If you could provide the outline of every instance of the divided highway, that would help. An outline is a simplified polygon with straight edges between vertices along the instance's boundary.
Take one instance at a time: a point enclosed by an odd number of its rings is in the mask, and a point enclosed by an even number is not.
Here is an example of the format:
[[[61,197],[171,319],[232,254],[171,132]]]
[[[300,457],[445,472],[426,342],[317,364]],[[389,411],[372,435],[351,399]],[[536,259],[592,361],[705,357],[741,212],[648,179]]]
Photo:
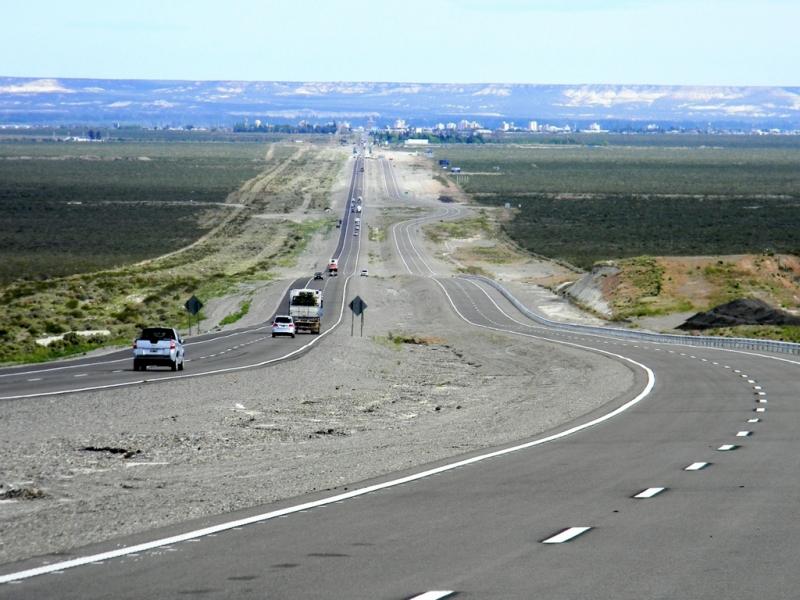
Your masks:
[[[770,354],[629,341],[610,335],[564,332],[541,326],[521,314],[495,289],[471,278],[440,278],[420,239],[419,228],[426,220],[453,217],[460,208],[444,205],[427,216],[395,225],[391,233],[400,266],[409,277],[426,278],[467,324],[548,346],[555,344],[577,351],[597,353],[628,366],[636,380],[628,395],[543,436],[345,488],[225,516],[190,527],[176,527],[127,540],[127,549],[104,543],[88,550],[78,562],[44,567],[37,560],[0,571],[0,581],[16,581],[0,591],[18,598],[140,598],[144,597],[416,599],[459,598],[787,598],[796,596],[800,483],[795,475],[800,463],[797,360]],[[385,163],[380,166],[390,196],[400,192]],[[346,240],[342,260],[353,259]]]

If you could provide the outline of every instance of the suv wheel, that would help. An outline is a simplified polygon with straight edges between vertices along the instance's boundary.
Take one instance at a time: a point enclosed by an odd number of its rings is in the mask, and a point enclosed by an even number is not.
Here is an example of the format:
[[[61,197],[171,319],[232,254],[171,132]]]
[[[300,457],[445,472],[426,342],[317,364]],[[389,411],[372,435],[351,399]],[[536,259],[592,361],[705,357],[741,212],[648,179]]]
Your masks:
[[[177,371],[178,368],[177,359],[176,360],[172,362],[170,366],[172,371]]]
[[[181,360],[181,361],[178,366],[178,370],[181,371],[185,370],[184,369],[184,360]]]

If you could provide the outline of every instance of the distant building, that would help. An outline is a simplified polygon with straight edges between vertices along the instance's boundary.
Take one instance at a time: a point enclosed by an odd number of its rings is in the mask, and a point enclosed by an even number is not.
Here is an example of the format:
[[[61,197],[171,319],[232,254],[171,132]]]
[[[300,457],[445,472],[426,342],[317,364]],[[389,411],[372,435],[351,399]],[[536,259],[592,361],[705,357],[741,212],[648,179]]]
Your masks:
[[[537,121],[533,120],[531,121],[530,121],[528,126],[528,130],[532,132],[538,132],[539,130],[539,126]]]

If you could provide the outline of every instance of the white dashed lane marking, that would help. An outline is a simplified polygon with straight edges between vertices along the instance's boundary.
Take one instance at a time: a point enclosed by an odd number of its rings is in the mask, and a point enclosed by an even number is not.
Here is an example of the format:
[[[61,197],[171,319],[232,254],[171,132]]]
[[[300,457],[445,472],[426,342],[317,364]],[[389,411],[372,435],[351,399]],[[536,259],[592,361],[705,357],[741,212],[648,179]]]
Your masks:
[[[718,451],[731,451],[737,449],[738,447],[737,445],[729,444],[725,444],[717,448]]]
[[[752,433],[751,431],[739,431],[738,433],[737,431],[736,437],[747,437],[753,434]]]
[[[26,380],[29,382],[41,381],[43,379],[41,378],[30,378]]]
[[[646,499],[651,498],[663,492],[667,488],[661,487],[651,487],[653,488],[648,488],[644,490],[633,496],[634,498],[639,499]]]
[[[756,413],[762,413],[766,412],[766,408],[763,407],[759,407],[754,409]]]
[[[709,466],[710,463],[706,462],[695,462],[684,468],[686,469],[683,470],[690,471],[694,471],[701,470]]]
[[[752,418],[747,420],[748,423],[756,423],[760,422],[760,419],[758,418]]]
[[[420,595],[410,598],[410,600],[439,600],[448,596],[454,594],[454,591],[429,591]]]
[[[85,377],[89,374],[85,373],[80,373],[82,374],[76,374],[72,377],[78,378],[79,377]]]
[[[568,528],[553,536],[541,541],[545,544],[558,544],[567,542],[585,533],[591,529],[591,527],[585,526],[577,526]]]

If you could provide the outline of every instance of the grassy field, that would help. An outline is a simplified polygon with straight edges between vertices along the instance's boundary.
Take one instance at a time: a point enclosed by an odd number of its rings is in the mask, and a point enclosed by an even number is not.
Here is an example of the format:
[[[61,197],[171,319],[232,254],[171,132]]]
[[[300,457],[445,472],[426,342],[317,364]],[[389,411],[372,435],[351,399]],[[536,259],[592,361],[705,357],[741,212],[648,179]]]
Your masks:
[[[314,234],[333,227],[335,219],[324,212],[330,189],[346,159],[346,154],[328,146],[303,145],[195,147],[152,145],[130,145],[127,156],[148,156],[149,161],[120,158],[123,148],[114,144],[92,144],[74,152],[91,152],[100,159],[65,158],[30,161],[36,169],[15,174],[16,190],[30,189],[39,176],[42,193],[51,194],[55,207],[48,212],[37,208],[35,196],[27,200],[38,217],[35,223],[60,238],[66,211],[85,206],[68,204],[58,194],[82,189],[66,165],[97,166],[83,171],[86,177],[104,181],[109,189],[117,187],[119,198],[104,221],[82,224],[80,219],[67,221],[85,234],[64,255],[75,268],[81,268],[73,255],[109,254],[119,250],[111,265],[160,254],[158,258],[108,269],[92,262],[100,270],[48,278],[22,271],[23,277],[0,286],[0,335],[6,341],[0,347],[0,362],[36,361],[79,352],[104,343],[127,342],[140,326],[156,323],[186,327],[189,320],[182,303],[193,293],[204,301],[233,289],[242,282],[268,281],[275,267],[290,265]],[[202,193],[202,202],[228,203],[210,215],[206,205],[185,228],[185,233],[177,235],[161,210],[180,193]],[[111,336],[86,340],[73,334],[44,348],[35,341],[46,335],[98,329],[108,329]],[[155,232],[165,237],[176,251],[165,254],[139,244],[139,238],[150,239]],[[104,187],[88,184],[82,204],[105,206]],[[310,214],[298,222],[280,216],[301,209]],[[135,212],[152,206],[149,221],[133,217]],[[47,156],[47,150],[34,145],[25,155]],[[28,163],[27,159],[0,159],[1,169],[6,163]],[[2,145],[6,158],[23,156],[16,147],[17,154]],[[50,265],[59,263],[59,254],[53,251]],[[21,231],[21,244],[34,234]],[[10,256],[21,249],[3,248]]]
[[[40,279],[114,267],[162,254],[186,245],[201,236],[216,219],[228,194],[265,168],[265,145],[210,143],[96,143],[92,144],[46,143],[0,143],[0,285],[19,278]]]
[[[800,139],[784,137],[771,146],[742,146],[740,137],[732,137],[729,146],[723,146],[729,138],[719,138],[715,147],[640,146],[638,142],[629,146],[453,146],[437,150],[437,158],[448,158],[452,165],[463,168],[458,184],[478,202],[493,206],[511,205],[515,213],[503,224],[509,236],[528,250],[588,268],[598,260],[645,255],[727,254],[772,251],[800,253],[798,234],[800,220]]]

